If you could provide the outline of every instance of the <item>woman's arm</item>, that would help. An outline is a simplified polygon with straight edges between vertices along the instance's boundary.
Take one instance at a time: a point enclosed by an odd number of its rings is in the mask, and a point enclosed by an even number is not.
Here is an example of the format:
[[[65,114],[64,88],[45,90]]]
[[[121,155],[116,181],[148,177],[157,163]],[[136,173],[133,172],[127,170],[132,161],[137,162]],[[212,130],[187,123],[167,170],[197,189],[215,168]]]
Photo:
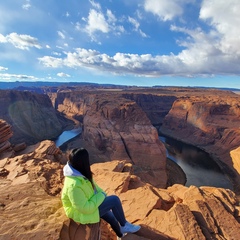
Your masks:
[[[88,199],[87,195],[82,187],[83,186],[75,186],[70,190],[68,195],[73,207],[74,208],[81,212],[85,214],[90,214],[94,212],[103,201],[105,198],[105,196],[101,191],[94,194],[89,198]],[[86,186],[85,184],[85,188],[88,187],[93,187],[91,186]]]
[[[107,196],[106,192],[101,188],[97,185],[95,181],[93,181],[94,185],[96,188],[97,192],[101,192],[106,196]]]

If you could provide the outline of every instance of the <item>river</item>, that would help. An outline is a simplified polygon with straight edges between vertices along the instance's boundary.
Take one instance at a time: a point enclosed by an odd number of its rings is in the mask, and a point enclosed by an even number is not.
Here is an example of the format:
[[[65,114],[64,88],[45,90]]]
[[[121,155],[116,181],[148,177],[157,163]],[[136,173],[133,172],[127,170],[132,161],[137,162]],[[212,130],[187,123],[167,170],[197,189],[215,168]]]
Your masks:
[[[205,152],[195,147],[181,142],[168,137],[163,136],[159,136],[159,139],[163,142],[166,147],[167,151],[167,157],[178,164],[182,169],[185,173],[187,178],[186,186],[194,185],[199,187],[200,186],[209,186],[233,189],[233,187],[231,183],[211,157]],[[77,136],[82,133],[82,128],[78,128],[67,131],[65,131],[56,139],[55,143],[57,147],[61,146],[66,142]]]
[[[233,190],[233,186],[227,177],[223,173],[220,168],[217,164],[209,155],[209,154],[198,148],[181,142],[168,137],[163,136],[159,136],[160,139],[164,144],[167,150],[167,157],[178,164],[182,168],[186,175],[187,179],[186,186],[194,185],[198,187],[203,186],[210,186],[223,188],[227,188]]]
[[[55,141],[56,146],[59,147],[63,145],[64,143],[77,136],[80,134],[81,134],[82,130],[82,128],[75,128],[77,129],[67,130],[69,131],[64,131]]]

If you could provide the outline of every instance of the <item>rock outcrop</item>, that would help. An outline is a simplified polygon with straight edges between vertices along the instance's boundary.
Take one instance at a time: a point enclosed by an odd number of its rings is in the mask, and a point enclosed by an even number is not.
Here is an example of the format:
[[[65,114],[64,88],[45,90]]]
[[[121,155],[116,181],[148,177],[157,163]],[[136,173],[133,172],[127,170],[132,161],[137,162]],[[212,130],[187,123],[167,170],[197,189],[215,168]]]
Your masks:
[[[174,185],[166,189],[157,188],[143,181],[137,176],[132,174],[132,164],[125,160],[117,161],[93,164],[92,169],[95,181],[109,194],[117,194],[121,199],[126,217],[130,221],[141,225],[141,230],[135,234],[129,234],[122,239],[141,240],[164,240],[168,239],[177,240],[192,239],[196,240],[205,239],[217,239],[238,240],[240,236],[239,228],[240,214],[239,202],[232,191],[224,189],[208,187],[185,187],[181,185]],[[16,239],[20,240],[31,239],[38,240],[47,239],[58,240],[56,239],[70,240],[70,235],[77,234],[80,239],[84,239],[84,233],[79,232],[66,217],[61,204],[60,195],[63,184],[62,169],[66,159],[63,153],[50,141],[45,141],[25,149],[23,154],[13,158],[1,159],[0,163],[5,162],[4,167],[9,173],[1,177],[0,212],[0,238],[6,240]],[[101,235],[101,240],[116,240],[116,236],[111,229],[105,222],[101,221],[100,229]]]
[[[133,100],[137,103],[139,107],[141,107],[148,117],[153,125],[157,127],[162,125],[163,121],[165,117],[168,113],[171,108],[173,103],[177,98],[176,96],[172,95],[167,92],[166,93],[159,91],[153,91],[153,93],[148,93],[150,92],[143,93],[139,92],[137,93],[126,93],[122,94],[123,97],[129,99]]]
[[[235,170],[239,173],[237,174],[240,174],[240,147],[239,147],[235,149],[233,149],[230,153],[230,154],[233,164],[234,169],[237,169]]]
[[[146,181],[158,187],[166,187],[167,178],[166,171],[166,151],[165,146],[159,141],[157,130],[152,125],[150,121],[140,107],[133,101],[118,97],[118,102],[117,100],[108,95],[104,96],[95,96],[95,100],[91,105],[91,106],[85,114],[83,124],[84,128],[83,133],[83,138],[94,146],[108,156],[110,160],[117,159],[126,159],[134,165],[134,173]]]
[[[14,135],[11,139],[11,143],[16,144],[24,142],[27,144],[33,144],[46,139],[51,139],[55,138],[61,134],[63,127],[69,124],[69,120],[64,119],[53,107],[51,101],[47,95],[28,92],[24,92],[12,90],[0,90],[0,118],[8,122],[12,127]]]
[[[12,154],[12,147],[10,141],[9,143],[9,139],[13,136],[13,132],[10,125],[5,121],[1,119],[0,120],[0,157],[4,152],[7,153],[10,157]]]
[[[62,91],[55,93],[48,93],[49,96],[55,109],[67,115],[68,116],[74,117],[76,119],[82,120],[83,117],[86,111],[89,104],[91,104],[91,100],[95,98],[90,96],[93,94],[90,92],[83,91],[77,90],[72,91],[68,90],[69,91]]]
[[[235,94],[218,91],[208,92],[204,95],[202,95],[191,97],[180,98],[175,101],[171,109],[165,118],[160,132],[199,147],[203,149],[210,154],[223,170],[226,173],[234,180],[235,188],[240,191],[239,163],[236,157],[233,159],[230,153],[232,151],[240,146],[240,132],[239,128],[240,124],[240,109],[239,104],[240,96]]]

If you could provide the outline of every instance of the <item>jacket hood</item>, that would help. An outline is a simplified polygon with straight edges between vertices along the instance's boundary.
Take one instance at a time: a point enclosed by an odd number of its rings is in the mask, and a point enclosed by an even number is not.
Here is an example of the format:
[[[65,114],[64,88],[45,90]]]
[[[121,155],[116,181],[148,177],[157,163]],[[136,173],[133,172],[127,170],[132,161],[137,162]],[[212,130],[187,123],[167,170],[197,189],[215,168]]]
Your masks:
[[[64,166],[63,171],[63,173],[65,177],[83,177],[85,176],[80,173],[82,172],[80,172],[74,168],[68,163]]]

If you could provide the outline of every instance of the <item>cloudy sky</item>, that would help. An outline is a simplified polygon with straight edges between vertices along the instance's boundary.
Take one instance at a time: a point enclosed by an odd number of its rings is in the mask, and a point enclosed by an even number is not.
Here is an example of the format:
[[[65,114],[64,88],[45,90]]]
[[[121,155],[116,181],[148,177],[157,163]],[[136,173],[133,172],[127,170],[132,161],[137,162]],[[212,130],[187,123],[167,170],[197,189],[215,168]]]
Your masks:
[[[157,85],[231,87],[240,88],[240,19],[239,15],[240,5],[240,0],[100,0],[6,0],[0,2],[0,81],[73,81],[146,86]]]

